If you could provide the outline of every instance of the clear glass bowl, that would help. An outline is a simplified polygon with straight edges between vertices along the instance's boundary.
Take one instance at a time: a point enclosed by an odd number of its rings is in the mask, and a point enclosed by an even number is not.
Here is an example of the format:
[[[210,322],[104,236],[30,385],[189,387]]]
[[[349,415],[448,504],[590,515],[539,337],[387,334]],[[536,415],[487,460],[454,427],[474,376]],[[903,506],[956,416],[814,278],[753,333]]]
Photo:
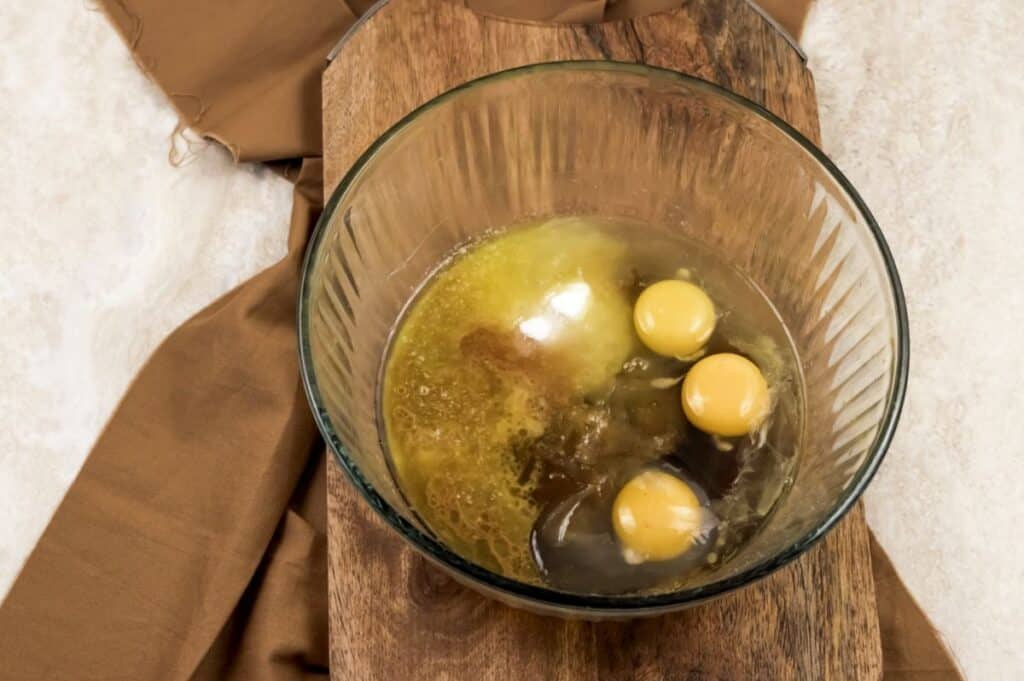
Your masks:
[[[902,292],[891,254],[875,221],[857,193],[824,154],[784,122],[753,103],[706,82],[666,70],[606,62],[566,62],[525,67],[485,77],[448,92],[414,111],[376,141],[351,169],[328,202],[307,255],[300,297],[300,348],[304,383],[320,430],[354,485],[381,517],[420,552],[464,582],[498,599],[537,611],[594,618],[634,616],[679,609],[748,584],[794,559],[825,534],[857,500],[879,465],[893,435],[904,396],[908,364],[908,325]],[[591,596],[567,593],[514,581],[462,559],[435,539],[404,500],[389,469],[378,428],[378,381],[388,337],[403,308],[432,270],[458,247],[486,230],[534,217],[564,214],[600,215],[648,224],[637,231],[676,230],[703,243],[752,279],[773,302],[793,337],[804,379],[806,408],[802,455],[791,487],[752,542],[704,583],[680,591],[648,596]]]

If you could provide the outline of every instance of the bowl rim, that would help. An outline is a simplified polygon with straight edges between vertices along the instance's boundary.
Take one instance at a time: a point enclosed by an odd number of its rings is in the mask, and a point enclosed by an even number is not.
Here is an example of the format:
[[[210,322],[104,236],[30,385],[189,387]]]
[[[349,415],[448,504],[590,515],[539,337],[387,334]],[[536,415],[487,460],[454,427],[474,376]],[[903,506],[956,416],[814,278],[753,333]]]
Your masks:
[[[407,542],[426,557],[454,571],[461,578],[512,597],[549,607],[567,608],[588,613],[621,615],[662,612],[692,605],[743,587],[792,562],[830,531],[854,505],[875,474],[890,445],[903,408],[909,373],[909,325],[905,296],[892,253],[875,218],[855,188],[823,151],[788,123],[755,102],[708,81],[673,70],[647,65],[604,60],[569,60],[532,64],[495,72],[463,83],[416,107],[376,139],[345,174],[326,203],[309,242],[302,265],[297,315],[301,380],[318,429],[346,475],[372,509]],[[309,310],[310,276],[328,226],[342,197],[370,160],[388,142],[422,114],[468,90],[491,82],[556,70],[610,71],[668,78],[733,102],[773,125],[812,156],[845,191],[864,220],[883,260],[894,301],[896,317],[896,337],[892,391],[867,459],[853,481],[822,521],[785,549],[726,579],[698,586],[660,594],[618,596],[569,593],[510,579],[459,556],[403,518],[368,482],[339,439],[321,398],[313,367],[309,339]]]

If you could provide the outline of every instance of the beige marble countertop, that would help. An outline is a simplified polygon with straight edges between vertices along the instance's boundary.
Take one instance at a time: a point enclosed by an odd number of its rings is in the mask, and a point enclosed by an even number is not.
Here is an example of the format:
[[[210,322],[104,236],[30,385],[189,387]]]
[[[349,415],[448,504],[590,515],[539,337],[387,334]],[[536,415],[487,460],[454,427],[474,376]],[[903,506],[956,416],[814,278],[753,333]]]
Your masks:
[[[1018,0],[865,0],[855,3],[819,0],[803,39],[817,81],[825,149],[861,191],[886,233],[905,281],[912,327],[911,383],[904,417],[893,447],[866,497],[869,520],[908,584],[950,644],[972,681],[1013,680],[1024,676],[1024,544],[1018,538],[1024,507],[1019,491],[1024,474],[1024,273],[1023,267],[1024,154],[1024,4]],[[0,153],[4,171],[0,191],[0,316],[0,594],[4,594],[134,373],[167,332],[205,303],[279,258],[283,252],[291,187],[263,169],[233,165],[225,151],[200,143],[179,168],[167,163],[175,116],[156,88],[143,77],[102,15],[83,2],[6,3],[0,11]]]

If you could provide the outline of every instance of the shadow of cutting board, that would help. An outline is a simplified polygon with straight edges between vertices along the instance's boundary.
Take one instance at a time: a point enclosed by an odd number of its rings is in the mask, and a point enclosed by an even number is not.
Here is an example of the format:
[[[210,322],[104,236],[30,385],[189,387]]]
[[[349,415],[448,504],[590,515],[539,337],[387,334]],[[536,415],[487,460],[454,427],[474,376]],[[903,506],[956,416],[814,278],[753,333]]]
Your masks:
[[[510,609],[462,587],[409,548],[366,505],[333,460],[328,465],[328,527],[331,677],[345,681],[491,680],[764,680],[881,679],[881,652],[866,525],[859,505],[823,540],[797,561],[746,589],[679,614],[628,623],[566,622]],[[328,194],[372,141],[412,109],[454,86],[481,75],[529,63],[571,59],[607,59],[651,64],[689,73],[717,83],[766,106],[815,141],[819,136],[813,81],[797,51],[744,0],[689,0],[681,8],[643,18],[592,26],[522,24],[482,17],[456,3],[442,0],[391,0],[356,26],[337,51],[323,79],[325,182]]]

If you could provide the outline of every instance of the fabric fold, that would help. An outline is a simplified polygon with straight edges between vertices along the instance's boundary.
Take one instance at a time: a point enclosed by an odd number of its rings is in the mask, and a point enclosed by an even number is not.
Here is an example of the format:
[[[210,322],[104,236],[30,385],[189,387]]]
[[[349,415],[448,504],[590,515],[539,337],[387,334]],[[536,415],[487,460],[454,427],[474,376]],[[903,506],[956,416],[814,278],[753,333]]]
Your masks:
[[[295,309],[303,249],[323,204],[321,149],[320,77],[326,54],[370,0],[353,0],[349,6],[335,0],[178,0],[102,0],[102,5],[139,64],[164,91],[186,125],[228,147],[238,160],[274,161],[275,170],[296,183],[287,254],[280,262],[216,301],[180,327],[153,354],[124,397],[0,609],[0,680],[46,679],[76,681],[307,680],[328,674],[325,518],[325,453],[301,390],[296,349]],[[960,679],[940,641],[875,542],[872,546],[888,681]],[[530,20],[597,21],[666,5],[658,0],[554,0],[550,1],[466,0],[476,10]]]
[[[137,63],[160,86],[181,117],[182,123],[201,135],[216,140],[229,149],[237,161],[263,161],[321,155],[320,74],[328,53],[356,17],[346,5],[336,0],[234,0],[214,3],[206,0],[101,0],[101,6],[130,48]]]
[[[294,322],[299,271],[306,236],[319,210],[320,161],[305,162],[298,179],[289,254],[279,263],[223,297],[185,323],[160,346],[132,384],[24,568],[0,612],[0,677],[29,680],[55,665],[67,679],[190,679],[240,604],[255,574],[261,593],[281,581],[280,576],[317,587],[306,602],[324,603],[324,533],[288,509],[311,451],[324,458],[299,380]],[[310,657],[323,660],[322,649]]]
[[[963,681],[957,662],[927,617],[898,576],[888,556],[872,533],[870,537],[870,546],[883,653],[884,681]]]

